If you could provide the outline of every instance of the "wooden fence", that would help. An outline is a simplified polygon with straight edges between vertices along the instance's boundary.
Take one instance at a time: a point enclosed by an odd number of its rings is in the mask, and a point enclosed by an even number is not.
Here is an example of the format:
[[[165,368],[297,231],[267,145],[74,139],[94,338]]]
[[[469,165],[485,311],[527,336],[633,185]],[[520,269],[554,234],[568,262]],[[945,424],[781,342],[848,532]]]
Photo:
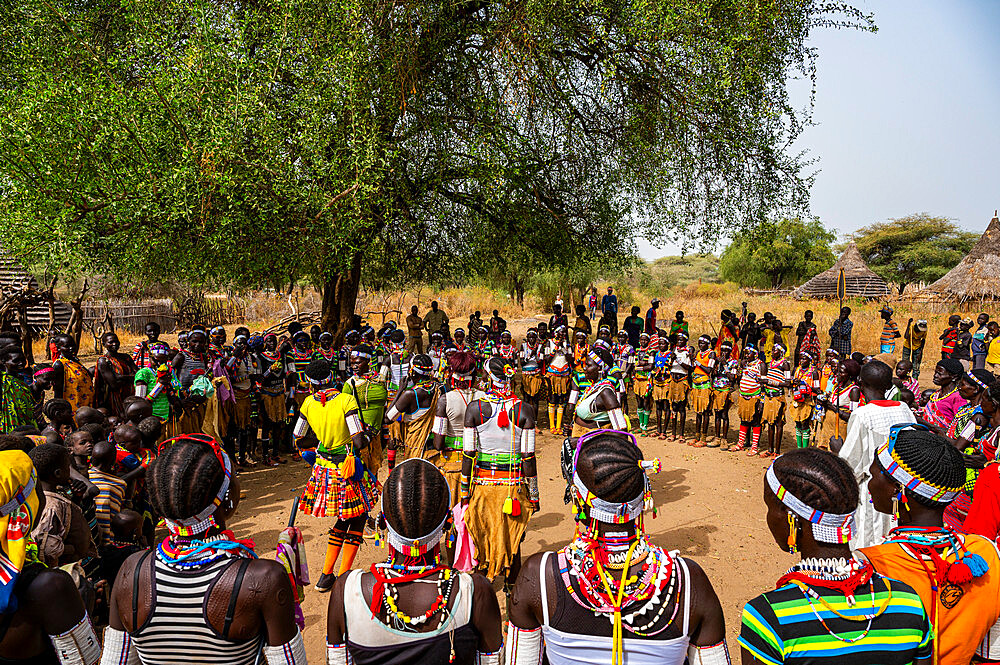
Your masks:
[[[158,323],[164,333],[174,332],[178,324],[171,299],[145,300],[140,301],[111,299],[106,301],[88,301],[83,304],[83,317],[85,328],[95,328],[124,330],[134,334],[141,334],[146,324],[152,321]]]

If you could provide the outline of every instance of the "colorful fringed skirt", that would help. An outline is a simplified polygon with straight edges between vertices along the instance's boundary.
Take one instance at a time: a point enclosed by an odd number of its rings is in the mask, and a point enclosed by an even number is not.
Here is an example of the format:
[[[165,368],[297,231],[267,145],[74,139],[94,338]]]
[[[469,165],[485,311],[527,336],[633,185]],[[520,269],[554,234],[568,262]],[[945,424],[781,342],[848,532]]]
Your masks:
[[[341,477],[340,470],[346,455],[331,455],[331,460],[318,456],[312,469],[312,473],[300,498],[300,510],[316,517],[333,517],[346,520],[366,514],[378,503],[381,489],[377,481],[365,467],[360,479]]]
[[[797,402],[789,396],[787,403],[788,420],[795,422],[802,422],[810,420],[812,416],[814,407],[813,401],[810,397],[801,402]]]
[[[547,375],[550,395],[562,396],[567,394],[569,392],[570,376],[563,376],[552,374]]]
[[[636,376],[633,381],[632,388],[635,395],[639,397],[645,397],[649,395],[651,390],[651,381],[649,377],[642,377]]]
[[[652,378],[652,396],[653,400],[658,402],[667,400],[670,392],[670,380],[668,376],[664,378]]]
[[[686,376],[671,375],[669,381],[668,398],[671,403],[675,404],[686,401],[690,385]]]

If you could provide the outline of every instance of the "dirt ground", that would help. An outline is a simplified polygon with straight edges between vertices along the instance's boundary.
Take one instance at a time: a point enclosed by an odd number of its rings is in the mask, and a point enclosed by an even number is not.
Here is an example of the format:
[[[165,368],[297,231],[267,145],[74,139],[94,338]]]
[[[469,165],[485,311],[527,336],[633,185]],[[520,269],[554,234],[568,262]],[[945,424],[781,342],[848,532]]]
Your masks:
[[[660,474],[652,476],[653,498],[660,514],[654,519],[647,514],[646,528],[653,542],[699,561],[711,579],[723,605],[732,650],[738,633],[740,613],[745,602],[765,590],[796,560],[778,549],[766,528],[762,496],[763,474],[769,461],[714,449],[696,449],[680,443],[639,439],[645,458],[660,457],[664,466]],[[261,557],[273,556],[277,535],[287,522],[292,501],[308,479],[308,467],[302,461],[292,461],[278,468],[250,470],[240,474],[245,497],[231,526],[239,537],[253,537]],[[521,552],[526,556],[538,551],[559,549],[570,540],[574,529],[571,511],[562,500],[565,485],[560,473],[559,458],[560,441],[552,435],[540,432],[537,441],[541,509],[532,518]],[[309,661],[325,663],[325,623],[329,596],[308,588],[303,606],[306,623],[304,634]],[[300,514],[296,523],[305,534],[310,575],[317,579],[325,550],[326,534],[333,521]],[[356,568],[365,568],[388,555],[367,540],[354,563]],[[498,596],[502,610],[505,602],[502,592]],[[381,479],[388,475],[383,468]]]

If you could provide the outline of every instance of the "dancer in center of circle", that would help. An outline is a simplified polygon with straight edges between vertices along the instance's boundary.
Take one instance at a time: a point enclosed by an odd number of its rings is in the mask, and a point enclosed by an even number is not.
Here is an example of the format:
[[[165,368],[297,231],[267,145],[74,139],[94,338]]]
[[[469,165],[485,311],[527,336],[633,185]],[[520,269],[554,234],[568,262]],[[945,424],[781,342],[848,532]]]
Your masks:
[[[293,435],[297,440],[312,430],[319,442],[311,475],[301,496],[300,510],[316,517],[333,517],[337,520],[330,532],[322,572],[315,586],[319,592],[329,591],[335,580],[333,568],[338,556],[342,554],[339,575],[349,570],[363,540],[363,533],[369,512],[378,501],[379,489],[377,481],[365,467],[358,455],[369,443],[361,419],[357,401],[353,395],[343,393],[333,388],[334,378],[329,362],[322,358],[313,361],[306,370],[306,377],[316,391],[303,401]]]
[[[496,356],[488,361],[486,367],[491,384],[488,394],[468,405],[463,432],[463,458],[460,494],[461,502],[468,506],[465,518],[467,529],[475,544],[476,556],[492,581],[502,574],[506,575],[505,586],[512,583],[520,566],[520,547],[530,516],[540,507],[535,455],[535,428],[534,415],[513,393],[510,383],[516,369],[509,361]]]
[[[461,477],[464,424],[469,404],[484,397],[486,393],[476,388],[476,357],[471,353],[462,351],[451,354],[448,361],[450,372],[450,390],[437,400],[433,426],[433,447],[437,452],[436,464],[445,476],[453,503],[457,503],[459,499],[459,488]]]
[[[398,456],[404,459],[423,456],[428,444],[432,439],[433,424],[439,398],[441,394],[440,386],[434,378],[433,361],[426,354],[418,354],[411,359],[409,380],[405,389],[400,392],[386,414],[390,435],[389,468],[392,469]],[[401,456],[397,449],[402,446]]]
[[[495,594],[484,576],[459,572],[441,562],[442,538],[451,527],[450,495],[439,470],[425,459],[413,458],[402,462],[389,474],[381,503],[390,555],[386,562],[372,565],[369,572],[354,571],[338,580],[331,594],[327,619],[327,664],[332,665],[389,665],[407,663],[427,665],[500,665],[502,639],[500,611]]]

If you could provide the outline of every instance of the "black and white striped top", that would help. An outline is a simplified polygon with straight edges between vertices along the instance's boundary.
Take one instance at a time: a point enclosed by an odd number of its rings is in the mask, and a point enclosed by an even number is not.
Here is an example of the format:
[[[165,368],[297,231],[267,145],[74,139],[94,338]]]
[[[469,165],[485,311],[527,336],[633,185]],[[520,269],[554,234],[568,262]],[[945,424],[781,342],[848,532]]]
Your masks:
[[[200,663],[211,663],[215,665],[253,665],[262,645],[263,633],[251,640],[238,642],[228,639],[214,629],[206,620],[206,607],[209,593],[217,580],[230,565],[238,565],[247,559],[222,558],[198,568],[183,569],[168,565],[154,556],[153,596],[151,613],[146,621],[132,636],[142,665],[166,665]],[[234,596],[239,589],[230,589]]]

